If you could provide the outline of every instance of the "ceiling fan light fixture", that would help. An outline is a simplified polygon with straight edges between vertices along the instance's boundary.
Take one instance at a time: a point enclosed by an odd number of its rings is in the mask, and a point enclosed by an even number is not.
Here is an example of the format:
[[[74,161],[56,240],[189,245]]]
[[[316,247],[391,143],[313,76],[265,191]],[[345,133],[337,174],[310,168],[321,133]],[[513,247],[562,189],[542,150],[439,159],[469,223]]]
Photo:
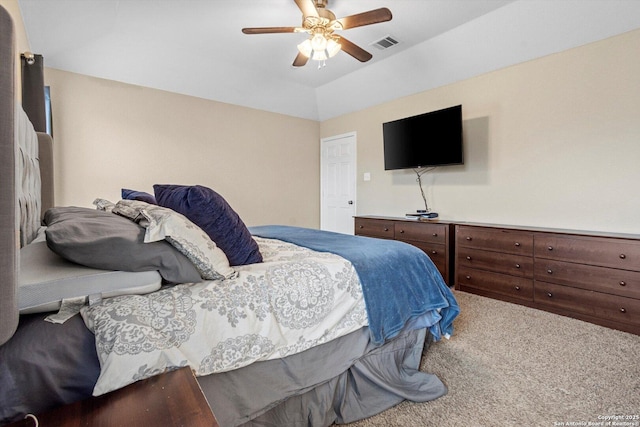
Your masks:
[[[332,38],[327,39],[321,34],[316,34],[298,45],[297,47],[300,53],[313,60],[322,61],[335,56],[341,49],[341,45]]]
[[[327,49],[327,39],[321,34],[314,34],[310,40],[312,49],[315,51],[323,51]]]
[[[373,57],[370,53],[343,37],[335,34],[335,32],[385,22],[392,19],[392,14],[390,10],[384,7],[347,16],[337,19],[334,13],[326,8],[328,0],[294,0],[296,4],[302,13],[302,25],[298,27],[271,27],[243,28],[242,33],[248,34],[300,33],[305,31],[311,37],[297,46],[299,52],[291,65],[295,67],[302,67],[311,59],[318,61],[323,61],[334,56],[341,50],[360,62],[367,62]]]

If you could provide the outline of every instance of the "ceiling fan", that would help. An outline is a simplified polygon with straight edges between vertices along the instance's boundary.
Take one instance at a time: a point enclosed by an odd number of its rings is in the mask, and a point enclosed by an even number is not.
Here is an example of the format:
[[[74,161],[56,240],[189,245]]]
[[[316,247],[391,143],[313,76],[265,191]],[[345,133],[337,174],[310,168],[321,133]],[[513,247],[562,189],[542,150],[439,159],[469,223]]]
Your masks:
[[[372,58],[371,54],[335,32],[342,30],[388,21],[392,19],[391,11],[387,8],[381,8],[337,19],[333,12],[326,8],[327,0],[294,0],[303,15],[302,27],[273,27],[243,28],[242,33],[248,34],[290,33],[307,32],[311,37],[298,45],[298,53],[293,63],[296,67],[304,66],[309,59],[324,60],[333,56],[342,50],[359,61],[366,62]]]

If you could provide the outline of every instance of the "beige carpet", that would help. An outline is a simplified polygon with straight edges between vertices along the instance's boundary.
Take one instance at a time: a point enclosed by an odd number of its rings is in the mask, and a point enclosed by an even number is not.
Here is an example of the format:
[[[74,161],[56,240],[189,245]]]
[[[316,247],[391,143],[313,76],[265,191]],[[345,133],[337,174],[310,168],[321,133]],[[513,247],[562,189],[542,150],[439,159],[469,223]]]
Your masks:
[[[455,333],[450,340],[443,340],[432,345],[423,359],[421,370],[437,374],[449,389],[448,394],[432,402],[422,403],[405,402],[374,417],[348,425],[352,427],[392,426],[538,426],[601,425],[606,426],[606,416],[622,416],[609,425],[640,426],[640,337],[549,313],[462,292],[455,292],[462,311],[454,323]]]

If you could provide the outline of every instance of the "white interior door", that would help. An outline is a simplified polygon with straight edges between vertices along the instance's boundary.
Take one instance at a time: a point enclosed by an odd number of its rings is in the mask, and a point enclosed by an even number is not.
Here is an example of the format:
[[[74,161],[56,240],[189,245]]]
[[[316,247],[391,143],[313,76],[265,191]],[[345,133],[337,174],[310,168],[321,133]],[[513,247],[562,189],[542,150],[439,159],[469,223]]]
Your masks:
[[[321,229],[348,234],[354,234],[354,222],[353,217],[356,213],[356,132],[321,139]]]

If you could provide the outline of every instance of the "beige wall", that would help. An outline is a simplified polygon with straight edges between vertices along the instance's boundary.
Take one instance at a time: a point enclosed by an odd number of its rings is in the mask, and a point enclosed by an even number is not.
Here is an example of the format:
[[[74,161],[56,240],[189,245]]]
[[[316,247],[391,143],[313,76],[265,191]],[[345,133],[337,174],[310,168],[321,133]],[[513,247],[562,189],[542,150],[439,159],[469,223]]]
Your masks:
[[[319,123],[277,114],[85,76],[53,69],[45,69],[45,82],[51,86],[54,121],[54,144],[56,191],[56,204],[89,206],[96,197],[119,201],[121,188],[125,187],[152,192],[153,183],[198,184],[212,188],[224,196],[248,225],[275,223],[313,227],[319,227]]]
[[[383,158],[382,122],[459,104],[463,105],[465,149],[465,166],[440,167],[423,178],[430,207],[445,219],[619,232],[640,233],[640,56],[632,53],[640,51],[640,30],[463,81],[326,121],[321,124],[321,138],[356,130],[358,139],[357,205],[359,214],[400,215],[423,207],[422,199],[412,171],[384,171]],[[363,181],[364,172],[371,173],[371,181]]]

